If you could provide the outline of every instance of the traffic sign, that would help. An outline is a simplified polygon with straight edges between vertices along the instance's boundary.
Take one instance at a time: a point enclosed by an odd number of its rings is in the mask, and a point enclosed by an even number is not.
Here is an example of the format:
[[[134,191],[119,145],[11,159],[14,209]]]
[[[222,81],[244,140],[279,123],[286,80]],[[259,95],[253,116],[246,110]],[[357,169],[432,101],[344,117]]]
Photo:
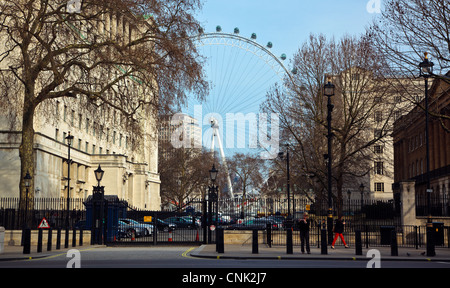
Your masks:
[[[46,217],[44,217],[38,226],[38,228],[49,229],[50,227],[49,223],[48,222],[45,218]]]

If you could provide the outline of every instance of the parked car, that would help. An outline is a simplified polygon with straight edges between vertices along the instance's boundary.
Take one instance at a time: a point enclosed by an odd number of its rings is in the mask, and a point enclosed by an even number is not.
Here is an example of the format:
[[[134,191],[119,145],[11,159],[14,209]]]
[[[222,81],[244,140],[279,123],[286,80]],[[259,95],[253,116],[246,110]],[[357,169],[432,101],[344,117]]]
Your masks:
[[[255,229],[262,230],[266,229],[268,224],[272,225],[272,229],[281,229],[282,224],[272,219],[262,218],[257,218],[255,219],[248,220],[241,222],[243,223],[235,224],[231,225],[226,228],[228,230],[251,230]]]
[[[177,227],[176,224],[167,222],[163,220],[159,219],[157,219],[157,229],[162,231],[166,231],[173,230]]]
[[[75,229],[84,230],[89,230],[87,229],[86,220],[80,220],[82,221],[78,221],[74,226]]]
[[[144,229],[144,235],[142,236],[148,236],[153,234],[153,225],[151,224],[145,223],[141,223],[135,220],[126,218],[119,219],[119,220],[129,225],[135,226],[140,228],[143,229]]]
[[[140,225],[133,224],[129,224],[122,221],[122,219],[118,221],[119,226],[118,224],[119,237],[122,237],[131,238],[133,233],[134,233],[135,237],[139,237],[144,236],[146,232],[145,231],[146,229]]]
[[[196,226],[199,227],[201,226],[201,217],[196,217],[195,220]],[[193,221],[193,217],[191,216],[181,216],[186,219],[187,219],[187,220],[192,222]]]
[[[189,221],[189,219],[182,217],[169,217],[164,220],[165,222],[175,224],[177,228],[194,228],[199,227],[199,226],[196,222],[195,227],[191,218]]]

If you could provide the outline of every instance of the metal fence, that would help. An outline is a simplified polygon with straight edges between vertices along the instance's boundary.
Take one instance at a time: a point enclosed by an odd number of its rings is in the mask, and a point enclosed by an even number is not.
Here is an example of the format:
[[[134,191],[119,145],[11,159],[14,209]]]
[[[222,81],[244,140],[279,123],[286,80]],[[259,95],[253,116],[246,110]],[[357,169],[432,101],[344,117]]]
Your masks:
[[[84,203],[84,199],[69,199],[69,212],[67,209],[67,198],[34,198],[34,208],[27,212],[31,219],[31,227],[36,229],[44,217],[47,220],[51,227],[65,227],[67,218],[69,219],[70,228],[76,227],[78,223],[86,218],[86,211]],[[19,210],[20,198],[0,198],[0,226],[2,226],[9,230],[13,230],[22,229],[21,217],[25,212]]]
[[[355,232],[360,230],[361,234],[362,245],[367,248],[374,247],[391,246],[391,230],[396,232],[397,246],[407,248],[417,248],[426,247],[426,226],[398,225],[394,226],[354,225],[346,225],[343,235],[347,245],[355,246]],[[433,227],[433,237],[436,247],[450,248],[450,227],[441,225]],[[282,246],[286,245],[286,231],[284,230],[271,230],[271,240],[264,237],[264,243],[276,246]],[[320,247],[321,233],[320,225],[311,227],[310,234],[310,245]],[[300,231],[293,228],[293,246],[300,246]],[[344,245],[339,238],[334,245],[339,246]]]
[[[430,203],[431,215],[435,216],[439,216],[450,217],[450,198],[448,194],[441,194],[435,193],[437,194],[430,195]],[[416,216],[428,216],[428,200],[427,195],[416,195],[415,199],[416,207]]]
[[[172,211],[153,211],[141,210],[130,207],[126,207],[126,213],[120,216],[118,230],[112,242],[121,243],[201,243],[206,241],[211,244],[215,239],[215,232],[211,229],[211,225],[231,230],[251,230],[255,228],[265,231],[268,223],[272,224],[272,237],[270,241],[272,245],[285,245],[286,237],[286,217],[289,209],[291,215],[294,220],[299,219],[304,212],[308,211],[312,222],[310,235],[311,245],[320,245],[320,227],[326,222],[328,203],[324,201],[311,201],[304,199],[296,199],[288,203],[286,199],[221,199],[217,204],[218,210],[212,210],[204,215],[204,210],[209,208],[204,201],[194,201],[182,207],[173,207]],[[398,211],[393,201],[349,200],[340,202],[341,213],[346,221],[344,236],[346,240],[350,245],[354,244],[355,236],[355,231],[361,230],[363,245],[370,246],[389,245],[388,239],[392,228],[397,232],[398,245],[402,247],[420,247],[425,244],[426,236],[426,228],[419,226],[401,226]],[[69,199],[69,212],[67,212],[67,198],[35,198],[33,210],[28,212],[32,219],[32,229],[36,229],[44,217],[52,227],[66,227],[66,220],[68,216],[70,228],[83,228],[83,223],[88,218],[84,199]],[[20,221],[19,198],[0,198],[0,225],[9,230],[22,229]],[[440,227],[435,227],[437,240],[436,245],[450,248],[449,235],[450,231],[449,227],[444,227],[442,223],[434,223]],[[293,233],[294,245],[300,245],[299,232],[294,224]],[[152,216],[150,223],[147,216]],[[445,207],[445,202],[439,207]],[[333,206],[337,212],[337,205]],[[213,215],[208,219],[209,214]]]

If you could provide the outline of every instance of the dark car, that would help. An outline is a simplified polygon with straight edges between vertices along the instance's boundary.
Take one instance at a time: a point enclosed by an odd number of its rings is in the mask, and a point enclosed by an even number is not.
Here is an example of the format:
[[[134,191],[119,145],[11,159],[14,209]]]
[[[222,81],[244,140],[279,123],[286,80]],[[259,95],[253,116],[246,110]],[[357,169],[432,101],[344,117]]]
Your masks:
[[[174,230],[177,226],[177,225],[173,223],[169,223],[163,220],[159,219],[157,219],[157,229],[160,231],[165,231]]]
[[[74,226],[75,229],[82,230],[80,229],[85,230],[89,230],[86,224],[86,220],[80,220],[82,221],[78,221]]]
[[[194,225],[192,220],[190,221],[187,219],[183,217],[169,217],[164,220],[164,222],[175,224],[177,228],[194,228],[198,227],[197,222],[196,225]]]
[[[272,229],[281,229],[282,224],[272,219],[262,218],[259,218],[255,219],[247,220],[239,224],[234,224],[227,227],[228,230],[252,230],[254,229],[263,230],[267,228],[267,224],[271,225]]]

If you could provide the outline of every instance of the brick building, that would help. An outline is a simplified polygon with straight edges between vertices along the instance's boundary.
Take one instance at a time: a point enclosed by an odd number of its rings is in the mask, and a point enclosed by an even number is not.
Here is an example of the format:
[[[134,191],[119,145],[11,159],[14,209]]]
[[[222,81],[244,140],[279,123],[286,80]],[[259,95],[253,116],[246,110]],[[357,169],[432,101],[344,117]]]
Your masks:
[[[394,146],[394,181],[393,188],[395,196],[401,199],[403,190],[402,183],[408,182],[410,189],[413,187],[415,192],[413,196],[416,200],[416,209],[418,208],[417,199],[424,199],[426,195],[427,178],[426,171],[426,151],[425,122],[424,100],[422,100],[419,105],[412,110],[407,114],[398,119],[394,124],[393,136]],[[449,200],[448,195],[450,191],[450,131],[450,119],[445,119],[445,117],[436,117],[440,115],[450,116],[450,80],[436,79],[429,89],[429,140],[430,162],[430,185],[433,190],[432,195],[433,201],[442,201],[443,198]],[[440,203],[444,210],[444,215],[450,212],[446,203]],[[450,71],[446,76],[450,76]]]

